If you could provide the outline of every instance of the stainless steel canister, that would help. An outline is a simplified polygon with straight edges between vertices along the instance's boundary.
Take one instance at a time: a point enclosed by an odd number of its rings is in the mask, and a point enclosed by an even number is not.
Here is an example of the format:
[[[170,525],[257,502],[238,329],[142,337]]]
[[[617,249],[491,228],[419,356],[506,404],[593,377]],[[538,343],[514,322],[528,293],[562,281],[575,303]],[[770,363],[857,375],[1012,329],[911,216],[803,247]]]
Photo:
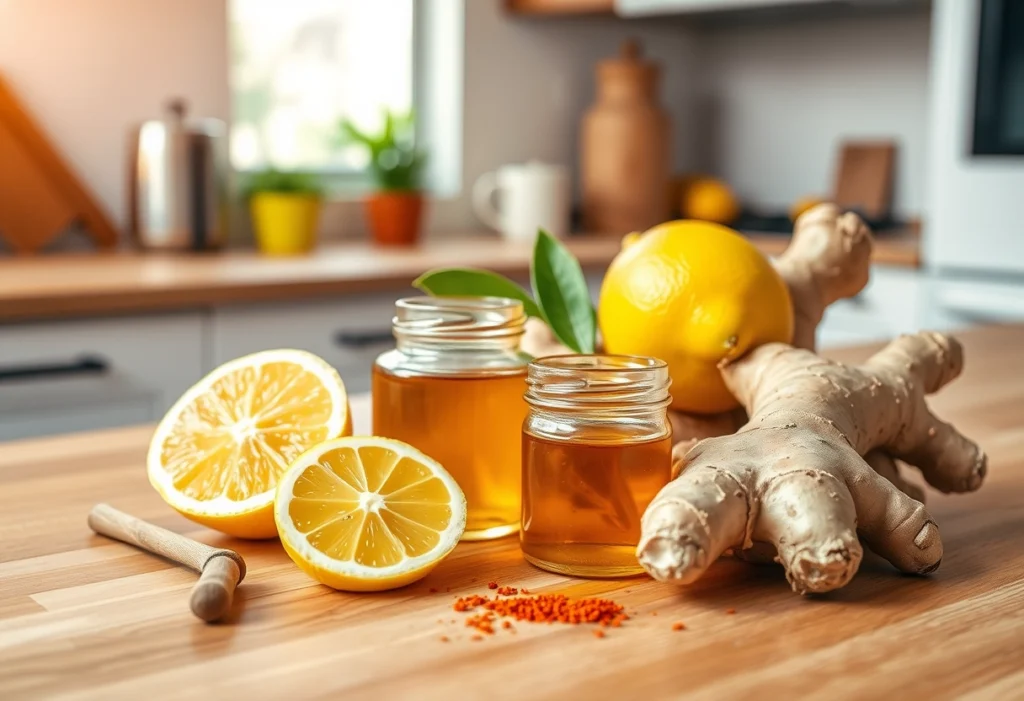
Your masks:
[[[130,148],[130,173],[129,196],[130,226],[134,239],[144,248],[167,250],[206,250],[221,247],[228,238],[228,214],[227,181],[228,175],[226,125],[218,119],[186,119],[186,102],[176,99],[168,102],[164,119],[146,121],[133,132]]]

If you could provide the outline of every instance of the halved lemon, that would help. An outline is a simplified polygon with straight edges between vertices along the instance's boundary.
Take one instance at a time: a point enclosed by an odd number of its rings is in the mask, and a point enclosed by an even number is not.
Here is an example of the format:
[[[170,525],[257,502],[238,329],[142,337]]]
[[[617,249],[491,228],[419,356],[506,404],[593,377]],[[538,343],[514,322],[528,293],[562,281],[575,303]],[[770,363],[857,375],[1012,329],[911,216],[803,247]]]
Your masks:
[[[274,507],[279,536],[287,553],[305,573],[328,586],[346,591],[376,591],[400,587],[422,578],[454,548],[466,528],[466,498],[457,483],[439,463],[406,443],[381,437],[348,437],[326,442],[300,456],[280,481]]]
[[[298,350],[270,350],[239,358],[220,366],[186,392],[160,422],[151,441],[147,461],[149,480],[168,504],[191,520],[232,535],[247,538],[268,538],[276,535],[273,511],[275,489],[282,474],[297,456],[323,441],[353,432],[345,386],[335,369],[314,354]]]

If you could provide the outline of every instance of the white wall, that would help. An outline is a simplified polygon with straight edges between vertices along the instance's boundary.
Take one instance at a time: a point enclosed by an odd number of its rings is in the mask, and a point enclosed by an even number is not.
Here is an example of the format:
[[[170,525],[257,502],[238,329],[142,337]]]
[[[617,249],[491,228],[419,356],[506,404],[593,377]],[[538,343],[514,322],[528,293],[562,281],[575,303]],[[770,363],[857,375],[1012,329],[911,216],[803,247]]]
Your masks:
[[[773,21],[757,25],[717,27],[701,34],[702,87],[696,107],[706,138],[699,162],[733,184],[742,196],[757,205],[785,209],[800,196],[831,192],[839,143],[844,138],[893,137],[898,145],[895,209],[902,214],[920,215],[924,200],[928,117],[929,47],[930,18],[926,10],[911,14],[883,14],[855,18]]]
[[[578,130],[582,114],[594,100],[594,68],[599,60],[616,55],[622,42],[633,35],[641,39],[647,55],[662,64],[662,102],[673,118],[675,141],[672,152],[677,169],[692,168],[695,136],[691,118],[692,94],[697,70],[696,39],[692,31],[673,22],[625,22],[612,18],[579,18],[560,20],[509,19],[500,9],[501,2],[469,0],[467,4],[466,30],[467,40],[464,183],[471,184],[480,174],[503,163],[523,161],[532,157],[563,163],[576,169]]]

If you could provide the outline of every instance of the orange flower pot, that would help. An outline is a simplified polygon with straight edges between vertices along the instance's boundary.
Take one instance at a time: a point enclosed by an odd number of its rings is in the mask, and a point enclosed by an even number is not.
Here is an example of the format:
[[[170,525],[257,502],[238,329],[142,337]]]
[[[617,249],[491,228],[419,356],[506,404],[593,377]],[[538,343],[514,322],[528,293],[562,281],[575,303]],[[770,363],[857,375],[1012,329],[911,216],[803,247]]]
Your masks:
[[[423,196],[421,192],[398,191],[383,191],[372,194],[367,201],[367,210],[372,237],[375,243],[388,246],[407,246],[415,244],[419,237],[423,205]]]

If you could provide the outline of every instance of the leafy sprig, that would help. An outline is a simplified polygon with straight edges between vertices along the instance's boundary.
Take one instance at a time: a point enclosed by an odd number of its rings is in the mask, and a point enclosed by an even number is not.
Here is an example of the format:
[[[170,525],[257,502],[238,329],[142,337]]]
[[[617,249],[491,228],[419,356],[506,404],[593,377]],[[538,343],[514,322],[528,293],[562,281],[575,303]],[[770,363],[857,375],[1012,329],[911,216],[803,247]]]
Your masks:
[[[323,188],[319,178],[312,174],[293,171],[282,171],[271,168],[249,175],[243,186],[243,191],[247,199],[258,193],[271,193],[294,194],[323,196]]]
[[[428,294],[439,296],[495,296],[512,298],[522,301],[527,315],[543,320],[562,344],[577,353],[594,353],[597,326],[596,315],[582,269],[578,261],[564,245],[544,230],[539,230],[531,262],[531,277],[532,294],[515,282],[502,275],[484,270],[469,268],[448,268],[431,270],[415,280],[413,285]]]

